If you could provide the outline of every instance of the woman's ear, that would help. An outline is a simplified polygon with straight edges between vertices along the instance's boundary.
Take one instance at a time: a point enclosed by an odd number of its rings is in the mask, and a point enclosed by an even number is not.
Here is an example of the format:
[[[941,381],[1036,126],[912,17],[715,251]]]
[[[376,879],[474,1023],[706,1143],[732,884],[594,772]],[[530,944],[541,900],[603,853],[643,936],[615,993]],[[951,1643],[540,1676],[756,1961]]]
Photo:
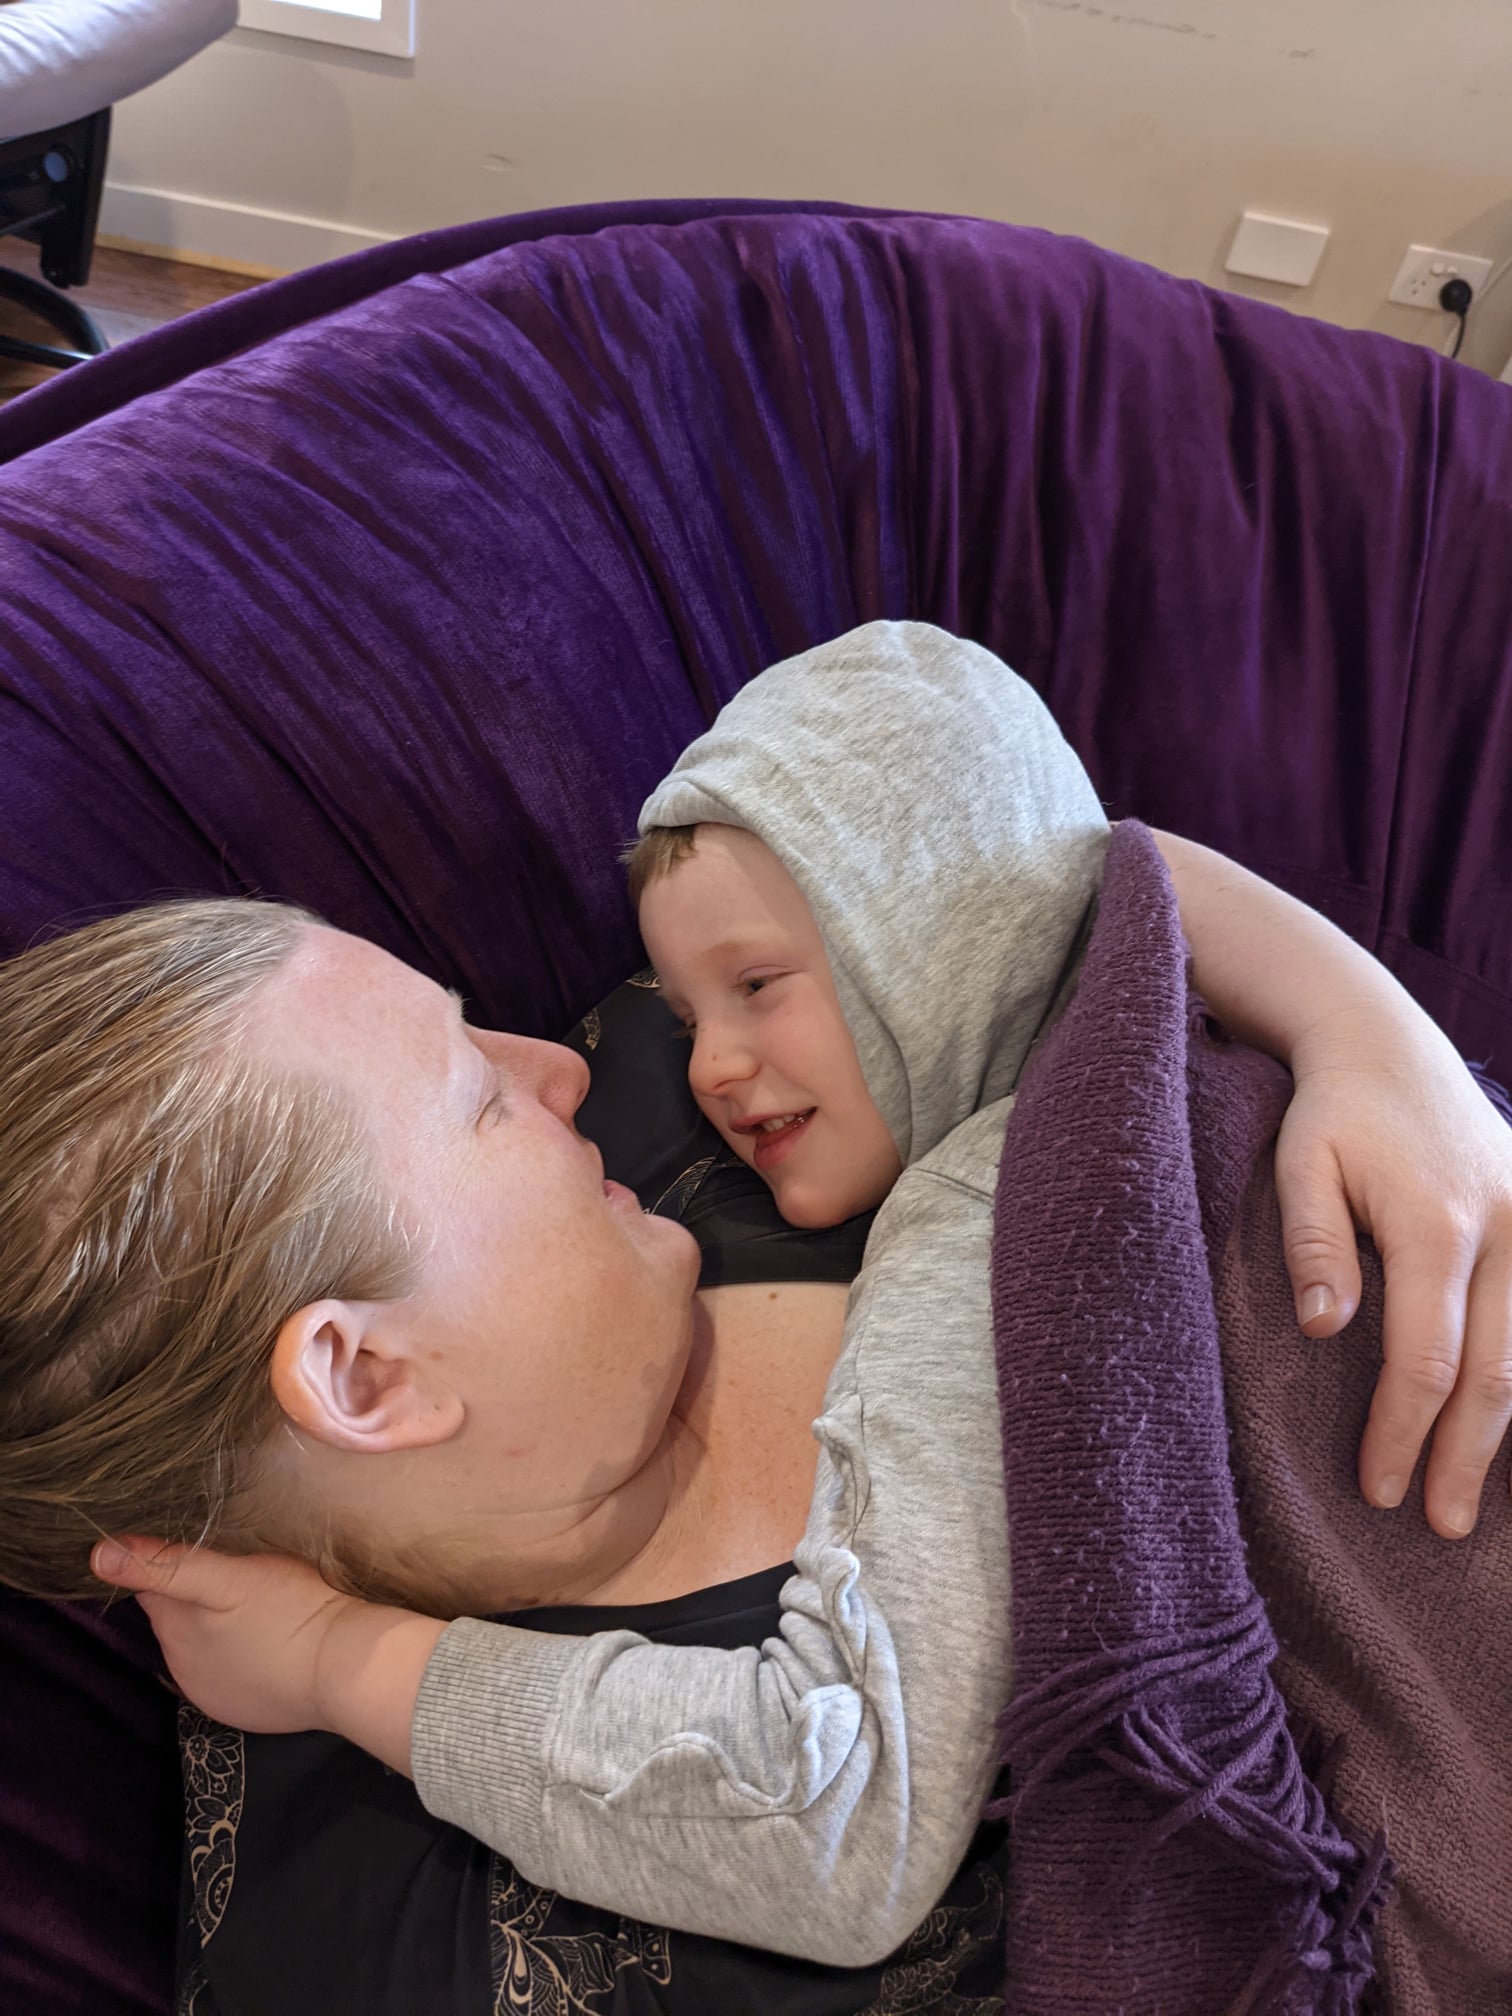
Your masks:
[[[380,1306],[326,1300],[307,1305],[284,1322],[275,1341],[270,1370],[271,1389],[283,1413],[294,1426],[333,1447],[373,1454],[435,1446],[452,1439],[466,1419],[463,1401],[444,1381],[421,1369],[402,1341],[382,1323]]]

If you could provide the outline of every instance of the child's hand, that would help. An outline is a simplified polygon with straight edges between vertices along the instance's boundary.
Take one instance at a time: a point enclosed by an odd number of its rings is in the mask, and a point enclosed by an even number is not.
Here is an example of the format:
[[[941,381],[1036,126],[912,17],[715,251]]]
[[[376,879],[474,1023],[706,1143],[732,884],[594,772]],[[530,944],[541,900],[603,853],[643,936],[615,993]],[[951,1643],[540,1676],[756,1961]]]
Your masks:
[[[1276,1171],[1288,1266],[1303,1328],[1316,1339],[1334,1336],[1355,1313],[1361,1290],[1354,1223],[1370,1233],[1381,1256],[1385,1280],[1384,1359],[1359,1457],[1361,1490],[1376,1505],[1399,1504],[1429,1429],[1434,1435],[1423,1487],[1427,1517],[1438,1534],[1458,1538],[1474,1526],[1484,1478],[1512,1417],[1512,1132],[1441,1036],[1383,1042],[1342,1021],[1318,1033],[1292,1061],[1297,1090],[1277,1141]],[[1332,1297],[1332,1307],[1318,1309],[1318,1289]]]
[[[94,1550],[91,1569],[102,1580],[136,1593],[153,1626],[172,1677],[183,1694],[212,1718],[253,1733],[289,1733],[323,1726],[319,1690],[323,1653],[331,1627],[344,1612],[365,1607],[331,1589],[308,1564],[278,1556],[237,1557],[134,1538],[121,1544],[103,1540]]]
[[[103,1541],[93,1550],[92,1569],[101,1580],[134,1591],[151,1621],[173,1678],[187,1698],[213,1718],[252,1733],[287,1733],[319,1728],[344,1736],[405,1775],[412,1775],[410,1729],[424,1669],[445,1626],[436,1620],[340,1595],[305,1563],[279,1556],[235,1557],[135,1538],[122,1543]]]

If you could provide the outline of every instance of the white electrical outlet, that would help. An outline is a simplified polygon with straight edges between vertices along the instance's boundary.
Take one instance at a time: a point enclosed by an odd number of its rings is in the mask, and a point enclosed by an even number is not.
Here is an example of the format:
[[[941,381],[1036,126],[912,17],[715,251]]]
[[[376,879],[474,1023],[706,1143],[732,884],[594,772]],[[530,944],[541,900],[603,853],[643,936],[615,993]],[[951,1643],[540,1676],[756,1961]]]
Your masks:
[[[1473,292],[1478,291],[1492,271],[1493,260],[1475,255],[1414,244],[1409,246],[1387,296],[1388,301],[1423,309],[1440,310],[1439,293],[1447,280],[1458,277],[1468,282]]]

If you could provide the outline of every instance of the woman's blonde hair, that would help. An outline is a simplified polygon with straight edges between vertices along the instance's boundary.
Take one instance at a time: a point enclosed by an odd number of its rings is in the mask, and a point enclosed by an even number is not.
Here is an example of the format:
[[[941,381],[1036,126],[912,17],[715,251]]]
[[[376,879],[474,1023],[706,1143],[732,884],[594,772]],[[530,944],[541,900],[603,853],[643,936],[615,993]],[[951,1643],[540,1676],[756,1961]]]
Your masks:
[[[289,906],[235,899],[174,902],[126,913],[40,945],[0,966],[0,1583],[50,1598],[103,1593],[88,1571],[89,1550],[101,1533],[147,1532],[193,1543],[234,1532],[235,1502],[253,1480],[257,1453],[279,1415],[268,1383],[271,1348],[284,1320],[322,1297],[380,1302],[408,1292],[411,1249],[379,1189],[365,1128],[336,1091],[252,1063],[235,1040],[262,983],[280,968],[314,918]]]

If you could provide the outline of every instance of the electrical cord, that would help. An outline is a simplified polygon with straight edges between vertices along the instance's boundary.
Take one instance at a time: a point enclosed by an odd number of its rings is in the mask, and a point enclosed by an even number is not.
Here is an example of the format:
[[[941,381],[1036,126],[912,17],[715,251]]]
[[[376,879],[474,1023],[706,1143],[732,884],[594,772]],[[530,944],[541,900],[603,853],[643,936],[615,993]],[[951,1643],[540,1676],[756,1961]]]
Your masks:
[[[1453,359],[1458,357],[1465,333],[1470,309],[1475,297],[1470,283],[1461,277],[1456,276],[1447,280],[1439,290],[1438,299],[1440,307],[1458,317],[1458,328],[1448,356]]]

